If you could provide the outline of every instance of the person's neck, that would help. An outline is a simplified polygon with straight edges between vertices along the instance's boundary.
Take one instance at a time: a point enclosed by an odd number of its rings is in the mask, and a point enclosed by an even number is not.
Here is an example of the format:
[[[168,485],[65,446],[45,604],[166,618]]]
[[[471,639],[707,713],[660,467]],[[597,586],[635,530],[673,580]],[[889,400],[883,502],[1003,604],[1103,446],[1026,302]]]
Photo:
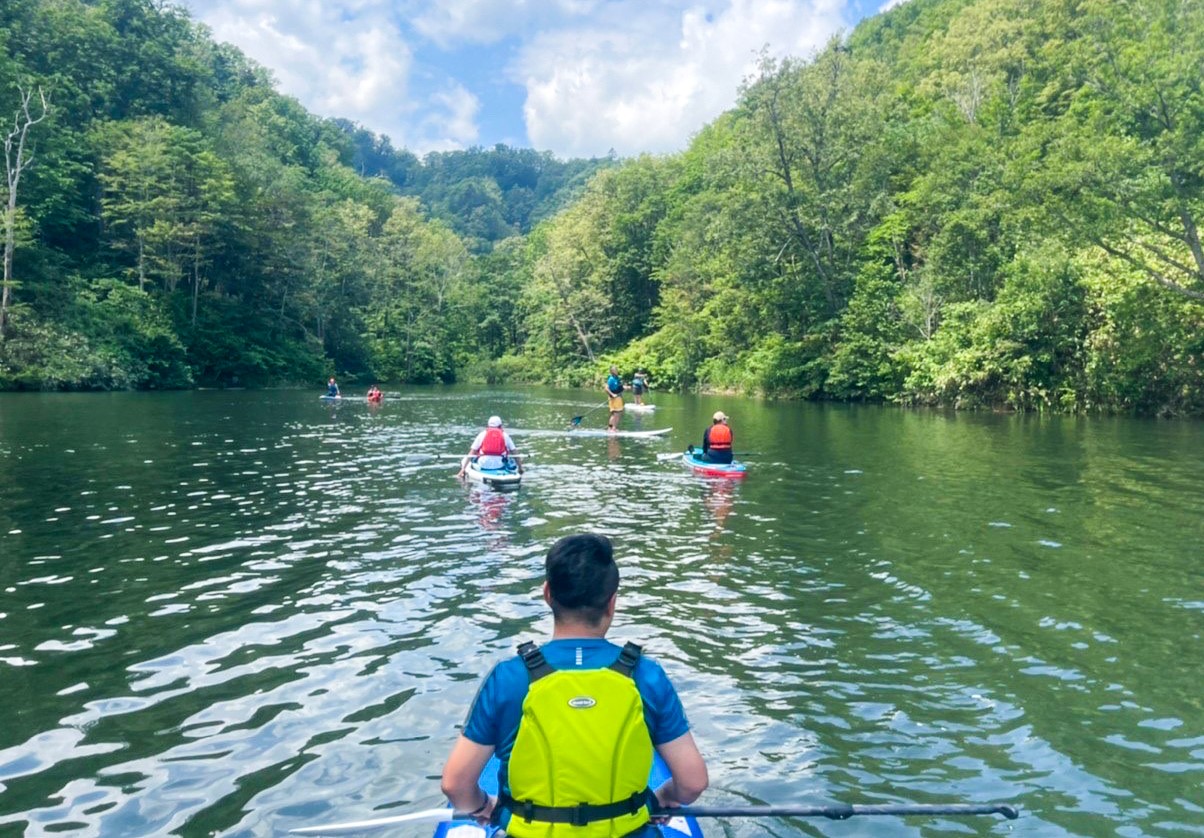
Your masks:
[[[564,623],[554,625],[552,640],[585,639],[603,639],[606,634],[608,627],[605,623],[595,626],[583,623]]]

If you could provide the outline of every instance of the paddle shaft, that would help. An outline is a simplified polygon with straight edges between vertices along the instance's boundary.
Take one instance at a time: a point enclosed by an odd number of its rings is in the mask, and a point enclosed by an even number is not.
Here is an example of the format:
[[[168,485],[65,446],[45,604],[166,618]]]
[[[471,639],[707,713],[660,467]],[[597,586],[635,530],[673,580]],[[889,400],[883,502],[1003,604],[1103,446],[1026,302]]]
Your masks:
[[[590,409],[581,415],[572,417],[569,424],[575,425],[579,425],[584,417],[600,409],[608,406],[609,402],[605,402]]]
[[[665,809],[654,812],[654,816],[674,816],[702,818],[757,817],[824,817],[841,820],[854,816],[932,816],[947,815],[958,816],[999,814],[1008,819],[1016,819],[1019,813],[1014,807],[1001,804],[869,804],[863,805],[791,806],[707,807],[686,807]]]
[[[754,817],[825,817],[836,821],[855,816],[950,816],[1001,815],[1008,819],[1016,819],[1019,813],[1014,807],[1002,804],[870,804],[866,805],[689,807],[658,809],[651,814],[656,817],[728,818]],[[446,809],[430,809],[374,819],[290,829],[290,834],[324,834],[331,835],[373,830],[402,823],[425,821],[430,822],[471,821],[476,819],[471,813]]]
[[[464,454],[442,454],[432,455],[442,459],[462,459],[472,455]],[[526,453],[516,452],[506,455],[507,456],[513,458],[520,458],[524,460],[529,459],[535,456],[533,453]]]

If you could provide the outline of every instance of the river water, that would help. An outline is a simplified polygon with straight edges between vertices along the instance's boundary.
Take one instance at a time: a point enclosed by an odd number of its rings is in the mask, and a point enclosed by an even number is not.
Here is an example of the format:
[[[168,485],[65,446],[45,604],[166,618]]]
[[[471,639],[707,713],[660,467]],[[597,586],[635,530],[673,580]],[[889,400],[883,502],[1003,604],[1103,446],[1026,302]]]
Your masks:
[[[624,428],[674,427],[663,440],[579,438],[552,433],[602,400],[582,390],[403,388],[378,407],[320,404],[311,391],[0,395],[0,835],[272,836],[298,826],[442,805],[437,776],[482,674],[518,644],[551,631],[539,590],[544,552],[558,536],[589,529],[613,536],[624,579],[612,639],[640,641],[676,682],[713,781],[701,804],[1008,802],[1022,807],[1021,819],[732,820],[709,823],[710,835],[1204,835],[1204,426],[1197,423],[937,413],[656,394],[656,414],[624,417]],[[496,411],[534,457],[521,490],[504,494],[458,483],[451,455]],[[662,455],[683,449],[721,408],[727,412],[750,476],[740,485],[694,476]],[[601,428],[606,411],[592,411],[582,424]]]

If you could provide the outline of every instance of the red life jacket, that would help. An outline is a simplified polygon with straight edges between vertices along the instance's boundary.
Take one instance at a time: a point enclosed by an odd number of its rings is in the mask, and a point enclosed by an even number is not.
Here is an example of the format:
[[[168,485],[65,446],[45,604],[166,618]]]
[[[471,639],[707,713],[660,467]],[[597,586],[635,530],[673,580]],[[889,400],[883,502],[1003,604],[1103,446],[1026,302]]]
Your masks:
[[[730,427],[722,423],[716,423],[711,426],[708,439],[709,443],[709,448],[719,450],[730,450],[732,447],[732,433]]]
[[[479,449],[479,454],[489,456],[499,456],[507,454],[507,449],[504,432],[501,428],[490,427],[486,429],[485,436]]]

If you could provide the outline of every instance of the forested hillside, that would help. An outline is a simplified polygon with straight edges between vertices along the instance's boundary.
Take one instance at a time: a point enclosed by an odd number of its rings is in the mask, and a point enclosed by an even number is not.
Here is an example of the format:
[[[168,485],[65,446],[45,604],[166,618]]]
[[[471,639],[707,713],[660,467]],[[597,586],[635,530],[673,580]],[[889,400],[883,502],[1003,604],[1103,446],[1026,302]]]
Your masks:
[[[910,0],[804,60],[764,61],[732,110],[707,128],[679,158],[635,161],[598,177],[586,198],[531,237],[533,276],[525,298],[541,311],[558,298],[566,318],[534,325],[524,350],[550,370],[564,367],[567,355],[618,354],[621,365],[647,364],[661,382],[835,399],[1073,411],[1111,409],[1163,414],[1199,413],[1204,406],[1204,257],[1197,225],[1204,205],[1204,3],[1174,0]]]
[[[340,119],[334,122],[349,134],[355,146],[351,166],[364,176],[388,178],[400,194],[418,197],[425,211],[452,227],[474,253],[488,252],[500,240],[529,233],[534,224],[555,214],[580,195],[590,177],[600,170],[617,164],[615,158],[561,161],[548,152],[512,148],[499,144],[490,149],[472,148],[462,151],[432,152],[421,158],[410,152],[393,148],[390,139]]]
[[[12,230],[12,262],[0,315],[0,388],[150,388],[318,381],[329,371],[397,381],[451,380],[483,346],[502,346],[488,325],[495,312],[476,290],[487,284],[471,252],[488,252],[499,239],[519,234],[581,190],[587,174],[614,161],[556,161],[550,155],[502,147],[415,157],[344,121],[318,119],[274,90],[269,74],[229,46],[218,45],[180,9],[152,0],[8,0],[0,6],[0,107],[11,135],[8,173],[19,174],[5,230]]]
[[[175,11],[144,0],[7,0],[0,8],[0,112],[15,114],[32,156],[15,193],[12,281],[5,285],[0,386],[113,388],[316,381],[329,369],[363,378],[415,382],[462,379],[588,382],[609,361],[648,367],[659,384],[818,398],[1051,410],[1197,414],[1204,411],[1204,255],[1197,224],[1204,204],[1204,3],[1183,0],[910,0],[812,55],[762,62],[730,111],[700,132],[686,152],[666,157],[560,163],[546,154],[501,148],[416,157],[348,123],[317,119],[274,91],[266,73]]]

